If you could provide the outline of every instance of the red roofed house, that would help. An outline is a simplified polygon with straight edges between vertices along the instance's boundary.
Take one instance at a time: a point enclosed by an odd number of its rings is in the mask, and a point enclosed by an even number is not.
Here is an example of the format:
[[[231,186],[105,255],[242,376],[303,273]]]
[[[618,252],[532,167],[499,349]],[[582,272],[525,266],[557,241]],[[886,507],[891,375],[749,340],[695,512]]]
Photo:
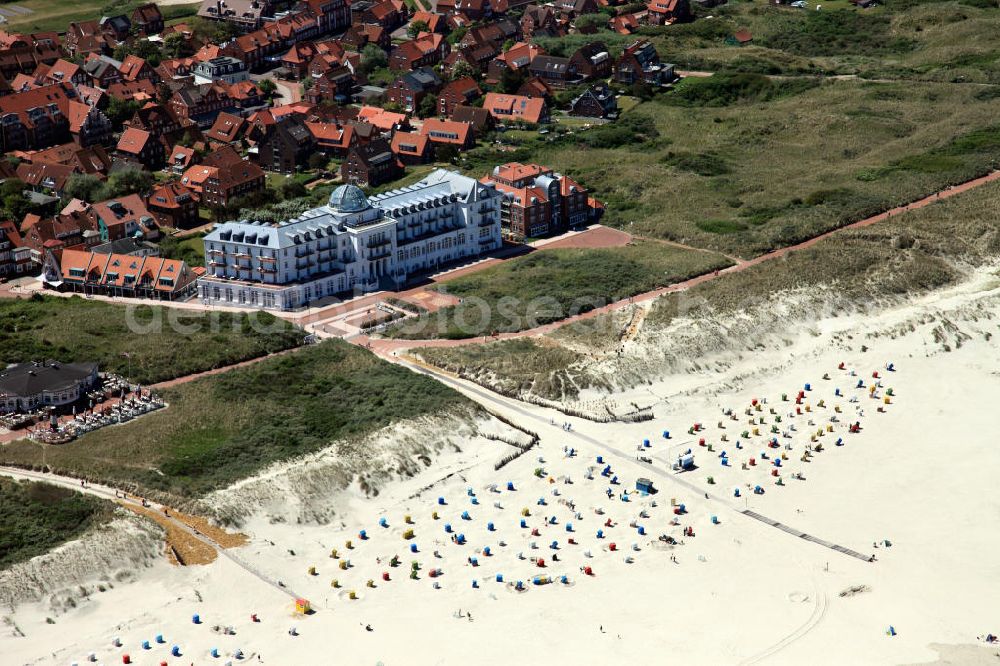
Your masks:
[[[174,300],[185,296],[196,289],[196,273],[183,261],[159,257],[116,254],[100,254],[82,250],[67,249],[62,251],[57,261],[54,253],[50,253],[43,270],[44,282],[61,290],[163,300]]]
[[[408,71],[425,66],[432,66],[442,61],[450,51],[450,45],[442,35],[431,33],[421,33],[417,38],[404,42],[393,49],[389,58],[389,67],[394,70],[401,71]]]
[[[438,95],[439,106],[438,111],[442,117],[450,117],[455,108],[460,105],[470,105],[482,95],[482,91],[474,79],[470,77],[463,77],[447,84]]]
[[[44,86],[31,90],[0,97],[0,118],[4,119],[0,125],[0,150],[7,152],[19,149],[37,149],[63,143],[70,139],[69,124],[69,103],[76,95],[68,81],[64,83]]]
[[[426,163],[432,160],[433,152],[433,146],[428,136],[412,132],[396,132],[393,136],[391,146],[393,152],[402,163],[408,165]]]
[[[234,199],[263,189],[265,184],[265,173],[258,165],[242,159],[231,147],[226,146],[207,156],[202,164],[189,168],[181,179],[181,183],[188,187],[198,195],[202,204],[213,207],[222,207],[227,205]]]
[[[156,187],[146,200],[147,207],[161,226],[179,229],[188,229],[199,225],[201,221],[198,212],[198,204],[193,192],[181,183],[175,181]]]
[[[306,122],[305,126],[312,136],[315,143],[316,149],[328,155],[341,157],[346,156],[351,147],[357,142],[352,126],[342,126],[336,123]]]
[[[142,198],[137,193],[114,199],[95,203],[91,206],[91,210],[96,217],[98,230],[102,243],[126,238],[136,238],[141,237],[150,238],[158,236],[159,232],[154,219],[147,208]]]
[[[493,173],[482,180],[493,185],[505,195],[501,205],[501,224],[505,230],[523,237],[546,235],[588,222],[594,215],[598,205],[595,200],[595,208],[590,207],[586,190],[574,181],[545,167],[532,164],[509,163],[495,167]]]
[[[163,144],[149,132],[129,126],[122,134],[115,151],[115,159],[122,161],[139,165],[147,170],[154,171],[159,169],[163,166],[165,157]]]
[[[690,19],[690,8],[688,0],[649,0],[646,4],[647,14],[646,22],[653,25],[662,25],[685,21]]]
[[[119,68],[123,81],[131,81],[148,80],[155,84],[159,81],[159,76],[153,67],[144,59],[134,55],[128,55],[124,60]]]
[[[459,149],[471,147],[473,143],[472,125],[466,123],[449,120],[442,120],[435,118],[427,118],[423,123],[420,130],[421,134],[426,136],[436,144],[444,144],[453,146]]]
[[[141,34],[147,36],[157,35],[164,30],[164,19],[158,7],[155,3],[147,3],[140,6],[133,10],[131,17],[132,26]]]
[[[534,124],[545,123],[549,121],[549,111],[544,99],[533,98],[495,93],[487,93],[482,107],[488,110],[495,119],[502,122],[522,122]]]

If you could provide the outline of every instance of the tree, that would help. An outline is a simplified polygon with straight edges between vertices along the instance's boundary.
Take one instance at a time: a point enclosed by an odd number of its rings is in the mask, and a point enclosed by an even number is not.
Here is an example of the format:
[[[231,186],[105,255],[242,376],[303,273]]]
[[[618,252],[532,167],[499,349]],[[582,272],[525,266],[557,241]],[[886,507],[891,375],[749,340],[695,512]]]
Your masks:
[[[451,73],[452,81],[466,77],[471,77],[477,80],[480,75],[482,73],[467,61],[463,59],[457,61],[453,67]]]
[[[127,100],[111,96],[107,109],[106,108],[105,114],[113,124],[116,130],[121,130],[124,122],[132,118],[135,113],[139,110],[140,106],[135,100]]]
[[[320,170],[325,168],[328,163],[328,158],[322,153],[317,152],[310,155],[307,162],[309,168],[313,170]]]
[[[418,115],[422,118],[429,118],[438,115],[439,98],[435,95],[428,94],[420,102],[418,110]]]
[[[407,31],[408,36],[412,39],[417,37],[421,32],[429,32],[429,26],[427,22],[422,20],[416,21],[409,24]]]
[[[73,174],[67,180],[63,188],[63,198],[66,202],[71,199],[80,199],[92,203],[99,200],[99,195],[104,185],[100,179],[91,174]]]
[[[308,195],[308,191],[305,187],[303,183],[296,179],[292,178],[288,178],[281,184],[280,189],[282,199],[287,200],[296,199]]]
[[[187,40],[182,33],[174,32],[166,36],[163,41],[162,51],[164,58],[178,58],[190,56],[194,53]]]
[[[258,81],[256,85],[264,97],[269,98],[273,96],[277,88],[276,84],[272,79],[266,78]]]
[[[4,181],[0,186],[0,202],[2,202],[2,211],[4,218],[19,221],[30,212],[32,205],[29,199],[25,196],[24,191],[27,188],[24,182],[16,178],[11,178]]]
[[[499,91],[508,94],[515,94],[524,82],[526,77],[523,69],[515,70],[508,67],[503,69],[499,85]]]
[[[578,17],[574,23],[575,27],[582,32],[587,30],[592,31],[608,26],[608,15],[601,13],[585,14]]]
[[[130,55],[134,55],[147,61],[151,66],[155,67],[159,65],[162,59],[162,55],[159,46],[155,43],[143,38],[139,38],[131,42],[124,42],[118,45],[114,50],[113,55],[116,60],[123,60]]]
[[[387,66],[388,64],[388,58],[385,52],[379,46],[370,43],[363,48],[361,54],[361,65],[362,69],[365,74]]]
[[[128,167],[112,173],[98,195],[102,200],[134,194],[144,194],[151,190],[154,180],[153,174],[136,167]]]

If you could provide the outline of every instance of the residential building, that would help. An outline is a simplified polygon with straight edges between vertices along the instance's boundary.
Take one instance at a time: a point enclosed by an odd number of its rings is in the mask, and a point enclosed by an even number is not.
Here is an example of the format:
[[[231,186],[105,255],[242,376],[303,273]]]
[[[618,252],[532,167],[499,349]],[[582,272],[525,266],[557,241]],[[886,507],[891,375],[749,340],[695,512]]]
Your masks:
[[[198,204],[193,192],[182,184],[176,181],[172,181],[154,189],[147,199],[146,204],[147,208],[161,227],[168,227],[178,229],[189,229],[199,225],[201,221],[198,210]]]
[[[429,67],[423,67],[414,71],[403,74],[392,83],[386,92],[386,98],[391,102],[397,105],[407,113],[413,114],[417,112],[423,99],[428,95],[436,93],[442,87],[443,83],[439,76]]]
[[[615,95],[606,84],[600,83],[590,87],[570,103],[570,115],[599,118],[608,118],[617,117],[618,108]]]
[[[196,84],[210,83],[216,81],[232,84],[248,80],[249,76],[246,66],[241,60],[230,56],[218,56],[205,61],[198,61],[192,69]]]
[[[363,144],[357,144],[349,150],[345,159],[341,166],[341,178],[346,183],[364,186],[376,186],[397,179],[402,174],[403,168],[392,152],[390,145],[385,139],[380,138]]]
[[[305,166],[314,148],[314,141],[312,135],[298,116],[294,114],[286,114],[275,119],[274,123],[267,126],[267,131],[257,137],[256,152],[251,152],[250,158],[257,164],[268,170],[283,173],[292,173],[300,166]]]
[[[443,60],[450,51],[450,44],[442,35],[433,33],[421,33],[417,38],[401,43],[392,50],[389,59],[389,67],[394,70],[401,71],[410,71],[422,67],[432,67]]]
[[[242,159],[232,148],[226,146],[205,157],[202,164],[189,168],[181,178],[181,183],[196,193],[203,205],[216,208],[227,206],[236,198],[246,196],[263,189],[265,185],[265,173],[260,167],[253,163]]]
[[[471,147],[474,143],[474,139],[471,125],[467,123],[428,117],[423,123],[420,129],[420,134],[427,136],[435,145],[449,145],[458,150]]]
[[[405,165],[422,164],[431,161],[433,154],[433,146],[428,136],[414,132],[395,132],[392,138],[391,148],[397,159]]]
[[[164,145],[149,132],[133,127],[127,127],[123,132],[115,150],[115,160],[135,164],[149,171],[154,171],[163,167],[165,159]]]
[[[131,24],[136,29],[139,34],[147,36],[158,35],[164,30],[164,19],[158,7],[155,3],[147,3],[140,6],[133,10],[131,17]]]
[[[106,242],[128,238],[148,238],[157,236],[159,232],[154,219],[148,210],[142,198],[137,193],[110,200],[94,203],[90,208],[93,215],[96,220],[101,242]]]
[[[518,122],[534,124],[547,123],[549,119],[549,113],[547,105],[544,99],[494,93],[487,93],[483,106],[498,122]]]
[[[124,254],[106,254],[87,251],[66,249],[57,257],[55,253],[49,253],[42,268],[43,282],[56,290],[160,300],[178,300],[184,298],[195,291],[197,274],[184,261],[152,256],[139,256]]]
[[[646,40],[637,40],[625,48],[621,56],[615,64],[613,77],[616,82],[627,85],[631,85],[640,82],[655,86],[671,82],[675,79],[674,65],[661,63],[660,58],[653,44]]]
[[[652,25],[666,25],[689,20],[691,18],[690,7],[688,0],[647,0],[646,5],[647,14],[646,22]]]
[[[501,246],[499,193],[491,186],[452,172],[437,169],[418,183],[368,199],[358,187],[346,184],[333,191],[328,204],[277,225],[247,222],[228,222],[217,226],[204,239],[208,273],[199,280],[199,296],[204,303],[284,310],[297,309],[317,300],[352,291],[359,292],[403,286],[411,276],[496,250]]]
[[[559,232],[589,222],[597,213],[590,205],[586,189],[567,177],[561,175],[546,167],[532,164],[508,163],[497,167],[482,181],[492,185],[504,195],[501,204],[501,223],[505,232],[518,237],[537,237]]]
[[[482,90],[472,77],[463,77],[452,81],[445,85],[438,96],[438,114],[443,117],[450,117],[457,106],[464,105],[471,105],[482,96]]]

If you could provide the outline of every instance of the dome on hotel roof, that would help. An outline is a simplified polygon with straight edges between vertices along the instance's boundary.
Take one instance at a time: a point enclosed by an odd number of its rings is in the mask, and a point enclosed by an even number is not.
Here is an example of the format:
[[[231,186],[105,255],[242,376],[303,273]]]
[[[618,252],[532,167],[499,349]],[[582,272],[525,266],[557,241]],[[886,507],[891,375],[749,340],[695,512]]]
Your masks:
[[[329,200],[329,204],[336,212],[345,213],[350,213],[362,211],[370,207],[370,205],[363,191],[357,186],[348,184],[337,187],[332,193]]]

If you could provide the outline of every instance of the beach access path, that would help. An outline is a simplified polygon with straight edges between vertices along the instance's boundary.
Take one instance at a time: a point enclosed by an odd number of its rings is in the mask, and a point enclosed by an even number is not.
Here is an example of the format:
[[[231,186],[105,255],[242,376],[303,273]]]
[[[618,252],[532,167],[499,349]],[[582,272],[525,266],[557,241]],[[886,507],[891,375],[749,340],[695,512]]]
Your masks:
[[[224,557],[261,582],[294,599],[300,596],[280,582],[266,576],[229,551],[226,547],[208,535],[176,517],[176,512],[171,512],[170,508],[117,490],[111,487],[98,484],[84,483],[76,478],[6,466],[0,466],[0,475],[18,480],[44,482],[114,502],[140,515],[148,515],[151,511],[157,514],[156,522],[179,530],[214,550],[217,555]]]
[[[531,337],[547,334],[569,324],[587,320],[621,309],[631,304],[647,302],[669,293],[681,292],[726,274],[740,272],[763,263],[784,257],[790,253],[811,247],[819,242],[845,230],[867,227],[907,212],[921,208],[1000,179],[1000,171],[993,171],[988,174],[861,220],[823,233],[794,245],[783,247],[747,260],[739,261],[728,268],[708,273],[615,302],[580,314],[527,330],[465,339],[420,339],[416,340],[371,338],[361,333],[350,340],[382,354],[422,347],[455,347],[492,341]]]

